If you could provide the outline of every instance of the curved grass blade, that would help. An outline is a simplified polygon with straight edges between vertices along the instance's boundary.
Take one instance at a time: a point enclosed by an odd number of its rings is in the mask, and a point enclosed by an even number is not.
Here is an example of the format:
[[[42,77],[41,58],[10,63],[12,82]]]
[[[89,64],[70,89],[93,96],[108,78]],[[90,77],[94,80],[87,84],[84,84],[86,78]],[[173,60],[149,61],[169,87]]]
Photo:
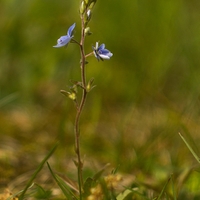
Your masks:
[[[36,194],[33,196],[37,199],[50,199],[52,196],[52,191],[50,190],[46,190],[41,186],[39,184],[35,184],[36,188],[36,192],[35,190]]]
[[[166,188],[168,184],[172,177],[170,175],[170,177],[165,184],[162,190],[157,199],[158,200],[160,200],[165,191]]]
[[[58,185],[67,199],[74,199],[78,200],[78,199],[74,193],[73,194],[72,190],[70,190],[68,186],[63,179],[61,179],[58,175],[54,173],[50,166],[48,162],[47,163],[47,164],[51,174]]]
[[[24,196],[26,192],[33,182],[33,181],[36,177],[39,172],[40,172],[44,165],[54,152],[56,149],[58,145],[58,143],[55,145],[54,146],[47,155],[42,161],[39,165],[38,167],[28,182],[25,188],[19,198],[19,200],[23,200]]]
[[[177,200],[176,195],[175,187],[174,182],[173,174],[171,174],[171,177],[172,189],[174,200]]]
[[[11,195],[9,195],[11,196],[5,199],[7,200],[12,200],[16,198],[17,196],[23,192],[23,190],[21,190]],[[34,185],[34,183],[32,183],[28,189],[32,188]]]

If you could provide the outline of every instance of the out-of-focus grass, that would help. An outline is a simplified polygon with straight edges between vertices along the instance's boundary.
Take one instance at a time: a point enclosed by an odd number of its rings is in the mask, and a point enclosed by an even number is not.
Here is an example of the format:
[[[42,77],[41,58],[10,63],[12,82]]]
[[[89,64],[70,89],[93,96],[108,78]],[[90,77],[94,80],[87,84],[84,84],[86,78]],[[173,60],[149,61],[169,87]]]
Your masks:
[[[148,185],[149,189],[160,192],[172,172],[174,176],[174,184],[179,193],[180,199],[193,199],[199,195],[199,173],[192,170],[197,163],[177,133],[180,132],[185,135],[194,149],[198,154],[199,134],[200,130],[199,119],[200,61],[200,31],[199,26],[200,16],[199,11],[200,5],[199,1],[150,1],[146,0],[125,2],[123,1],[115,2],[108,0],[99,0],[95,8],[90,26],[93,33],[87,40],[87,52],[91,52],[91,45],[98,41],[105,43],[107,48],[112,51],[114,55],[111,60],[98,63],[94,58],[90,58],[87,68],[88,78],[94,77],[97,86],[89,95],[81,121],[81,143],[82,155],[85,155],[85,176],[96,170],[109,161],[113,167],[119,167],[119,171],[134,177],[138,182]],[[70,83],[69,79],[79,80],[79,55],[76,46],[71,44],[65,49],[56,49],[52,48],[56,41],[67,29],[73,22],[77,23],[75,37],[79,38],[78,2],[70,1],[4,1],[0,1],[0,42],[0,101],[4,105],[0,111],[0,182],[3,187],[25,172],[35,169],[51,148],[55,141],[60,141],[60,145],[54,155],[51,162],[55,169],[63,172],[74,178],[74,167],[72,161],[74,157],[74,146],[73,125],[75,112],[73,103],[66,99],[59,93],[60,89],[65,89]],[[4,101],[12,94],[17,94],[16,99]]]

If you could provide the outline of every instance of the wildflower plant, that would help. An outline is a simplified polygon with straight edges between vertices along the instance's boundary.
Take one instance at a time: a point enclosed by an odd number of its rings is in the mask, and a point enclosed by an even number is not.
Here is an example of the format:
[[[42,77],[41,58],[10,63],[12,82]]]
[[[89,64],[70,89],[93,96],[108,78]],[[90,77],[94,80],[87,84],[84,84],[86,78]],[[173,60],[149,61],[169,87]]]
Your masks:
[[[74,31],[76,27],[76,25],[74,22],[69,28],[66,35],[62,36],[57,40],[57,44],[52,47],[58,48],[69,45],[71,43],[78,45],[80,52],[81,59],[80,63],[80,67],[81,81],[72,81],[72,85],[69,91],[61,90],[61,93],[73,100],[75,104],[76,110],[76,115],[74,124],[75,146],[75,152],[78,160],[74,161],[77,168],[78,184],[78,188],[79,198],[77,199],[82,199],[83,195],[84,187],[83,172],[82,174],[83,168],[83,164],[81,156],[80,147],[80,117],[84,107],[86,100],[88,94],[94,86],[94,80],[93,78],[88,81],[86,79],[86,73],[85,69],[88,62],[87,58],[92,55],[96,57],[98,61],[102,60],[107,60],[111,58],[113,54],[109,50],[105,49],[105,44],[98,45],[97,41],[95,47],[92,46],[92,51],[86,55],[85,50],[85,40],[87,36],[91,35],[90,28],[88,25],[91,19],[92,15],[92,10],[97,0],[81,0],[80,4],[79,11],[81,22],[81,36],[80,41],[77,41],[74,35]],[[78,98],[77,93],[80,90],[82,90],[82,94],[80,98]]]

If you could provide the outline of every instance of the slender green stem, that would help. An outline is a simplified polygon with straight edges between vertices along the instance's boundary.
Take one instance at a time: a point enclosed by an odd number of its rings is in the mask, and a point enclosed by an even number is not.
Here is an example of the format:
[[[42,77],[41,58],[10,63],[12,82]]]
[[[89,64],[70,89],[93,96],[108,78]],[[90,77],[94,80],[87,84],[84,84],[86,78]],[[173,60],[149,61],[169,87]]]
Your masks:
[[[71,43],[75,43],[79,45],[80,47],[80,43],[76,41],[76,40],[72,38],[71,41]]]
[[[90,56],[94,54],[92,51],[91,53],[90,53],[86,55],[85,54],[85,58]]]
[[[85,31],[84,20],[82,14],[81,16],[81,20],[82,24],[81,35],[80,47],[81,57],[81,67],[80,65],[81,71],[81,78],[83,89],[81,100],[81,101],[78,107],[77,106],[77,111],[76,115],[74,128],[75,136],[75,149],[77,156],[78,161],[77,165],[78,173],[78,182],[79,186],[80,200],[82,199],[83,178],[82,171],[83,164],[81,160],[80,145],[80,131],[79,127],[80,117],[84,107],[87,95],[86,87],[86,83],[85,66],[85,58],[86,58],[84,50]]]

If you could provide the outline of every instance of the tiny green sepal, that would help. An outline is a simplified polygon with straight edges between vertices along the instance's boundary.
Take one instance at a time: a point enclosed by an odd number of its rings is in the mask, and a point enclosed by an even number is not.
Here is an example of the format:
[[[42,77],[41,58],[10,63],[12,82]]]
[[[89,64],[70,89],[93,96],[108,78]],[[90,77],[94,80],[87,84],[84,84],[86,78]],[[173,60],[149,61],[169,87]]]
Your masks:
[[[89,92],[95,87],[97,86],[92,84],[94,83],[94,79],[94,78],[90,79],[90,80],[87,85],[86,87],[86,91]]]
[[[62,94],[67,97],[68,97],[68,92],[64,90],[60,90],[61,94]]]
[[[78,90],[77,92],[77,87],[79,87],[83,89],[85,89],[82,84],[82,83],[78,81],[70,80],[70,82],[74,84],[73,89],[76,85],[76,90],[75,90],[77,94]]]
[[[77,161],[73,159],[73,161],[76,167],[78,167],[78,162]]]
[[[65,96],[73,100],[74,102],[76,99],[76,93],[72,92],[69,92],[64,90],[60,90],[61,93]]]
[[[78,93],[78,89],[76,84],[72,86],[71,85],[70,90],[71,92],[77,94]]]

